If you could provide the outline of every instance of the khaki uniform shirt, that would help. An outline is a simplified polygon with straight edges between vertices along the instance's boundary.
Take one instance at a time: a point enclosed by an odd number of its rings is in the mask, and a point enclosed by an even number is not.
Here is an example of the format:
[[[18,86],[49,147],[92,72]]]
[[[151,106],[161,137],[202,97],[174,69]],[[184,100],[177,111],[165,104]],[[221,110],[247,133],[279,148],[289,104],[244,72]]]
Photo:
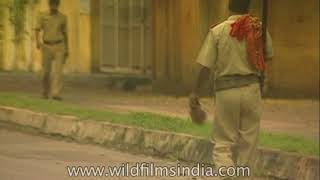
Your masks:
[[[240,75],[259,74],[259,72],[252,67],[247,60],[246,41],[239,41],[235,38],[231,37],[229,34],[231,30],[231,24],[235,22],[241,15],[236,15],[230,17],[222,23],[212,28],[208,34],[197,59],[198,63],[206,67],[214,69],[214,78],[216,79],[223,76],[230,75]],[[267,33],[266,48],[266,59],[271,58],[273,55],[272,41],[269,33]]]
[[[64,39],[63,33],[67,32],[67,20],[66,16],[59,12],[58,13],[58,14],[53,15],[48,12],[44,13],[41,13],[38,18],[36,28],[36,30],[42,30],[43,32],[43,40],[46,41],[59,41]]]

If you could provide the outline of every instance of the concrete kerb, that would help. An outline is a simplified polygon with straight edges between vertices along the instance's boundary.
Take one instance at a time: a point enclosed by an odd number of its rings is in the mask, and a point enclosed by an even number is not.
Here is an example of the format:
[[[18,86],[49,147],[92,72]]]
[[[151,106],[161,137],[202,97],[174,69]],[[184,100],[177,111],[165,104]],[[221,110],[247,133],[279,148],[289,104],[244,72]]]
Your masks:
[[[295,154],[297,153],[289,153],[274,149],[260,148],[258,152],[257,158],[255,163],[255,167],[259,169],[263,169],[265,174],[282,179],[303,179],[310,180],[319,179],[319,164],[320,162],[318,157],[314,157],[310,156]]]
[[[79,142],[93,143],[105,146],[117,148],[123,150],[128,150],[149,155],[154,155],[164,157],[174,157],[180,160],[191,162],[211,163],[212,143],[208,140],[183,134],[179,134],[155,130],[150,130],[115,124],[90,120],[81,120],[72,116],[51,115],[43,113],[39,113],[28,110],[2,106],[0,106],[0,121],[11,124],[29,127],[36,129],[43,133],[51,135],[57,135],[73,139]],[[260,148],[258,152],[258,157],[255,163],[255,167],[262,170],[268,175],[283,179],[319,179],[319,158],[284,152],[277,150],[268,149],[264,148]]]
[[[66,116],[52,115],[48,115],[46,119],[45,124],[42,129],[43,132],[47,134],[59,135],[61,136],[75,138],[77,134],[78,127],[78,123],[79,119],[75,117],[71,116]]]
[[[4,107],[0,106],[0,120],[2,121],[9,122],[23,126],[27,126],[38,129],[42,129],[44,127],[45,121],[47,117],[47,114],[34,112],[29,110],[13,108],[11,107]]]

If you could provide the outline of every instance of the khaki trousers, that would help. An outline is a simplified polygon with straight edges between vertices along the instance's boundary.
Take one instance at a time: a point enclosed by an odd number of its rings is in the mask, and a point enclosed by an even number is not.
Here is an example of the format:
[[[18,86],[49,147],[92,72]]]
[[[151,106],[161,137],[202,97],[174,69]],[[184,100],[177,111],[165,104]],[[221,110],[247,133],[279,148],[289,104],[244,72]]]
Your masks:
[[[260,119],[262,107],[262,103],[259,83],[242,87],[216,92],[215,103],[215,116],[212,139],[214,145],[213,152],[213,160],[216,167],[227,166],[251,166],[255,156],[254,156],[257,144],[260,126]]]
[[[43,81],[44,95],[48,97],[48,98],[57,97],[59,96],[62,88],[62,83],[63,67],[65,60],[65,45],[62,43],[53,45],[48,45],[44,44],[42,47],[43,65]]]

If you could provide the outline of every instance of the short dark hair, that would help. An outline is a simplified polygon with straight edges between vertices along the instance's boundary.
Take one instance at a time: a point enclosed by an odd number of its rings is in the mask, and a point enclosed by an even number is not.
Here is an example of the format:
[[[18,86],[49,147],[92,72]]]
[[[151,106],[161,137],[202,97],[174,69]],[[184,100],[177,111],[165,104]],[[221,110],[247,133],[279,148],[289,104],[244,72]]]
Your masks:
[[[60,0],[49,0],[49,4],[53,4],[58,5],[60,4]]]
[[[244,14],[249,12],[250,2],[250,0],[229,0],[229,10],[233,12],[240,13]]]

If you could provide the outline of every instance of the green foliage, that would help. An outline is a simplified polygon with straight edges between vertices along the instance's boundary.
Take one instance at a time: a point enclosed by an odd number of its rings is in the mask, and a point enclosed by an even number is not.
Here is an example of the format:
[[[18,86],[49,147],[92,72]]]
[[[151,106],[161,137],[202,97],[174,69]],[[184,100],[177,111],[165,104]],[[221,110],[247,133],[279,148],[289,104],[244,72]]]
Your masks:
[[[1,17],[3,17],[3,14],[4,11],[1,11],[1,7],[2,8],[9,8],[10,12],[10,21],[13,25],[15,30],[15,37],[14,41],[18,43],[24,40],[24,38],[26,34],[26,13],[28,5],[38,3],[38,0],[0,0],[1,1],[3,1],[0,4],[0,10],[2,13],[2,14],[0,13],[0,23],[1,21]]]
[[[19,43],[19,42],[23,41],[26,31],[25,26],[26,28],[26,11],[29,0],[12,0],[12,2],[10,8],[10,20],[13,25],[14,25],[15,33],[15,42]]]

